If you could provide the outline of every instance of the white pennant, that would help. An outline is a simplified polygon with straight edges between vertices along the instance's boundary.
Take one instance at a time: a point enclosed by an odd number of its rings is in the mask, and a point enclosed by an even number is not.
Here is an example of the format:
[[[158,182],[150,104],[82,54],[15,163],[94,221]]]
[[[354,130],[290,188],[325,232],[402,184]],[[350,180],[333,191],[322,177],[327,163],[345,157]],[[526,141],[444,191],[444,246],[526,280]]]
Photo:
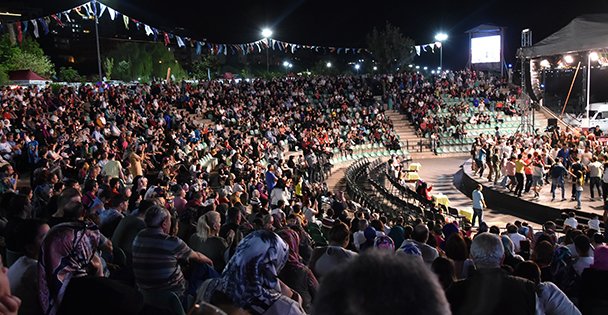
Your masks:
[[[69,15],[71,12],[71,10],[68,10],[64,12],[64,16],[65,16],[67,21],[70,22],[72,22],[70,17]]]
[[[116,11],[110,7],[107,7],[109,15],[110,15],[111,20],[114,20],[116,16]]]
[[[421,47],[419,46],[415,46],[416,53],[419,57],[421,52]]]
[[[144,23],[144,28],[147,36],[151,36],[149,35],[153,34],[153,32],[150,26],[149,25],[145,25]]]
[[[176,40],[177,40],[178,47],[184,47],[185,45],[185,44],[181,38],[182,37],[176,36]]]
[[[36,39],[37,38],[39,37],[39,33],[37,21],[34,19],[30,20],[31,24],[32,22],[33,28],[33,33]]]
[[[105,11],[107,7],[106,5],[100,2],[99,1],[100,8],[100,12],[98,17],[101,17]]]

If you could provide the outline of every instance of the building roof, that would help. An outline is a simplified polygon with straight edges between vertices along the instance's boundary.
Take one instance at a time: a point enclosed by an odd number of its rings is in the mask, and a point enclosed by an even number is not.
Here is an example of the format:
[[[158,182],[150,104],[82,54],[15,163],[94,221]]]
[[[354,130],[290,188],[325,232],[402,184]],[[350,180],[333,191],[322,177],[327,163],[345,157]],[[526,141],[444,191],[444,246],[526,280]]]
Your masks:
[[[9,71],[9,80],[14,81],[32,81],[36,80],[41,81],[45,81],[49,79],[44,78],[41,76],[30,70],[16,70],[14,71]]]

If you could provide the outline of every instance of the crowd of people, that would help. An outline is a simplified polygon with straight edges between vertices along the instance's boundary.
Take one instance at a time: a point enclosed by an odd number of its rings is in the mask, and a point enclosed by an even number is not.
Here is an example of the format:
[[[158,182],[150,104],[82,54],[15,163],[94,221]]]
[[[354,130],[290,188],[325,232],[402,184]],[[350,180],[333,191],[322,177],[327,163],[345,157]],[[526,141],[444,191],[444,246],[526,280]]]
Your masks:
[[[531,192],[533,199],[540,199],[540,194],[545,185],[550,187],[551,201],[556,201],[556,193],[558,201],[570,200],[576,203],[575,209],[581,209],[583,201],[591,201],[600,200],[605,203],[608,198],[608,152],[602,140],[602,131],[598,128],[584,130],[567,128],[562,130],[557,129],[539,134],[529,134],[519,133],[509,136],[498,133],[494,135],[480,135],[472,146],[471,153],[475,162],[473,166],[474,172],[478,175],[484,177],[495,184],[506,188],[519,197]],[[589,190],[589,198],[583,198],[583,192]],[[571,183],[570,190],[566,195],[567,187],[566,183]]]
[[[521,110],[517,105],[517,97],[522,94],[520,88],[510,88],[508,83],[502,79],[486,73],[467,70],[462,71],[452,71],[429,77],[419,74],[413,74],[408,77],[401,77],[403,81],[399,83],[400,90],[394,89],[392,94],[388,94],[391,100],[399,104],[399,110],[405,114],[415,127],[418,135],[428,138],[448,133],[451,138],[463,138],[468,134],[467,126],[483,124],[494,124],[503,122],[505,116],[519,115]]]
[[[355,77],[288,78],[234,82],[211,81],[194,84],[85,85],[78,87],[0,89],[2,119],[0,131],[0,235],[4,241],[0,274],[0,314],[183,314],[215,307],[229,314],[374,314],[383,313],[476,314],[550,313],[556,309],[575,314],[603,298],[596,293],[608,271],[608,249],[596,233],[576,226],[559,239],[551,223],[536,234],[524,224],[509,225],[505,236],[495,227],[480,227],[478,234],[453,222],[394,219],[357,207],[341,191],[329,192],[318,165],[337,148],[346,153],[353,144],[375,142],[391,147],[400,143],[383,111],[396,101],[390,94],[413,82],[414,73],[373,78]],[[210,166],[202,161],[208,153],[218,162]],[[303,151],[297,157],[288,150]]]

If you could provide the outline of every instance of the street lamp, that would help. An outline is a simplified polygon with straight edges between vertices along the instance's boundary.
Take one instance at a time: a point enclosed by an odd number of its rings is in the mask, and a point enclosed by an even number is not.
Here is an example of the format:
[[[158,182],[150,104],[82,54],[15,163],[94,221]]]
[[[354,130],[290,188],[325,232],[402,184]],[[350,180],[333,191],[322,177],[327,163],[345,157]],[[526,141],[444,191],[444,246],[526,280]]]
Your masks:
[[[267,43],[266,56],[267,54],[267,72],[269,72],[269,55],[270,43],[269,38],[272,36],[273,32],[271,29],[267,28],[263,28],[261,34],[266,41]]]
[[[440,67],[443,68],[442,62],[442,58],[443,42],[447,40],[448,39],[448,35],[444,33],[441,32],[435,35],[435,40],[438,42],[440,50]]]
[[[331,62],[327,62],[326,65],[327,68],[331,68],[332,67],[332,63]]]
[[[359,64],[355,64],[354,67],[357,72],[358,73],[360,69],[360,65]]]
[[[597,52],[592,51],[588,53],[587,60],[587,74],[586,101],[586,105],[587,127],[589,128],[591,127],[590,118],[590,90],[591,68],[591,61],[595,62],[599,60],[599,56]]]

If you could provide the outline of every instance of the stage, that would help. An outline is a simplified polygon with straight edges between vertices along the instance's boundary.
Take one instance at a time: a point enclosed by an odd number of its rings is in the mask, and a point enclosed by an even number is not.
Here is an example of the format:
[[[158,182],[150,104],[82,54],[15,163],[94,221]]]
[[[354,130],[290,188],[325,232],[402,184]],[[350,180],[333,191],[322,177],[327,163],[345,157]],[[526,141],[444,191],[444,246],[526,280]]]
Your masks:
[[[495,185],[487,179],[487,171],[484,173],[485,177],[474,175],[471,169],[472,160],[468,159],[454,176],[454,185],[461,191],[469,197],[478,184],[482,184],[484,188],[483,193],[488,207],[495,209],[499,209],[519,218],[541,224],[550,220],[555,222],[560,226],[563,222],[564,217],[563,214],[571,211],[575,212],[579,223],[584,224],[595,215],[598,215],[601,222],[603,213],[603,201],[596,195],[596,201],[590,201],[590,190],[588,184],[584,187],[581,210],[575,210],[576,201],[571,201],[571,184],[566,182],[565,193],[566,200],[561,202],[561,189],[556,189],[556,201],[551,202],[550,184],[544,185],[540,193],[540,197],[536,200],[533,193],[523,194],[520,199],[499,184]]]

